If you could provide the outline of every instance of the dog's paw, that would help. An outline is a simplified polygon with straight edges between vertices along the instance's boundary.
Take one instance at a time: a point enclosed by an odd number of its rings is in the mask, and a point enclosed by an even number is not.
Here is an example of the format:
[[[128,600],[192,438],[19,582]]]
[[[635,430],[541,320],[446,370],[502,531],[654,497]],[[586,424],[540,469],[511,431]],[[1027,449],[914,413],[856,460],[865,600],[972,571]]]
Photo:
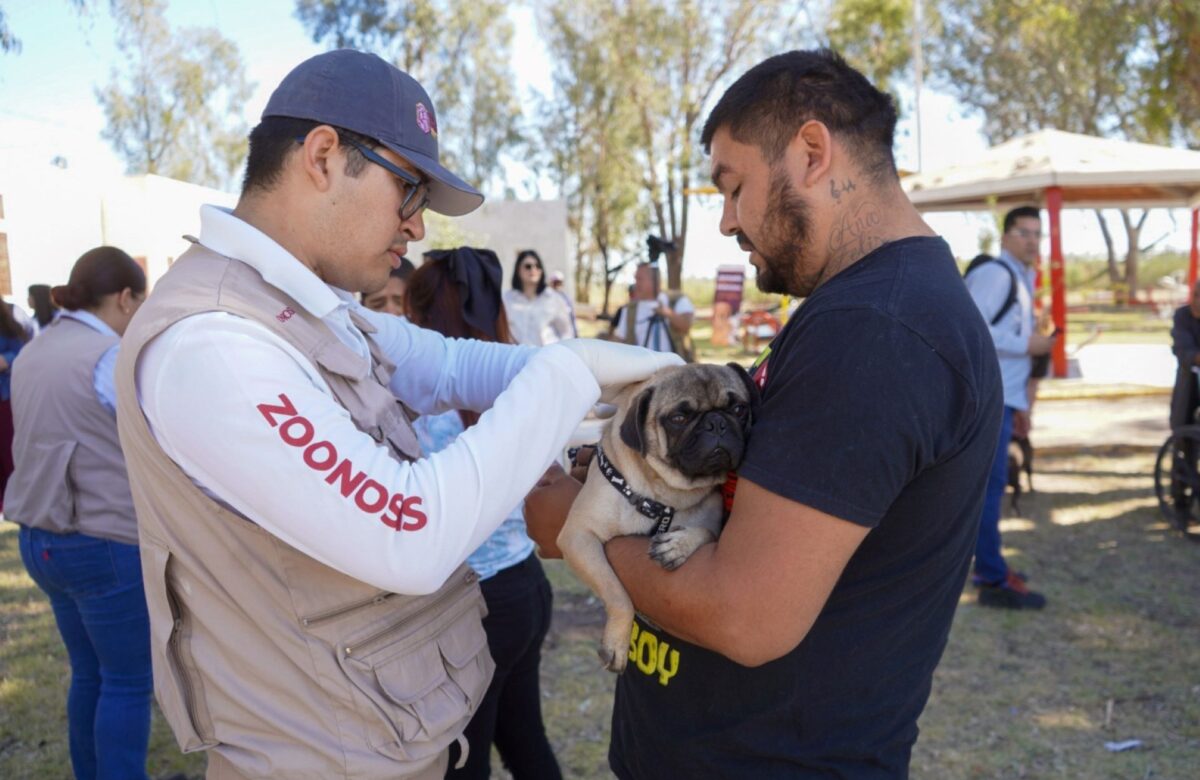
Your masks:
[[[627,648],[623,647],[618,650],[614,650],[606,646],[597,647],[597,653],[601,661],[604,668],[609,671],[618,674],[624,671],[627,661]]]
[[[706,529],[694,527],[686,527],[667,531],[652,538],[650,546],[650,557],[668,570],[674,570],[683,564],[699,547],[715,538],[713,534]]]

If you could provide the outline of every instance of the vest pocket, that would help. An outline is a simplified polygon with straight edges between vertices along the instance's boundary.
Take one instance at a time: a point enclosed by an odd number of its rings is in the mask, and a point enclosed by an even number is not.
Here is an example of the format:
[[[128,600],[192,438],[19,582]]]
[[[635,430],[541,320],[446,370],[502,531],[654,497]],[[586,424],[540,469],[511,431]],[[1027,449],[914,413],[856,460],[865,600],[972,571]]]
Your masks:
[[[217,744],[216,740],[203,735],[212,731],[186,642],[185,620],[168,583],[171,556],[169,550],[143,540],[141,547],[145,593],[150,619],[152,664],[155,694],[165,718],[171,727],[181,750],[186,753],[211,748]]]
[[[367,743],[379,753],[400,760],[419,760],[442,752],[461,732],[483,698],[494,669],[482,623],[484,607],[478,588],[473,585],[448,602],[433,602],[430,609],[380,635],[379,631],[364,640],[342,642],[337,659],[352,686],[356,704],[365,718]],[[445,606],[441,612],[433,612],[433,607]]]

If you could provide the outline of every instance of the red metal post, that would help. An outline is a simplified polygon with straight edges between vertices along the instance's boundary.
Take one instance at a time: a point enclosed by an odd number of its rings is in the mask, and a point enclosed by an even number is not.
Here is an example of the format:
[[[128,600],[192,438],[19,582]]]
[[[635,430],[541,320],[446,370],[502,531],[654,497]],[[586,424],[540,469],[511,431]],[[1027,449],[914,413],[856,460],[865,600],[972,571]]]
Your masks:
[[[1066,351],[1067,317],[1065,297],[1064,266],[1061,238],[1061,218],[1062,198],[1061,187],[1049,187],[1046,191],[1046,202],[1049,215],[1050,241],[1050,269],[1052,292],[1052,319],[1060,334],[1052,353],[1052,360],[1055,377],[1066,378],[1068,365]]]
[[[1192,209],[1190,256],[1188,278],[1189,300],[1191,292],[1197,282],[1198,265],[1200,265],[1200,207]]]

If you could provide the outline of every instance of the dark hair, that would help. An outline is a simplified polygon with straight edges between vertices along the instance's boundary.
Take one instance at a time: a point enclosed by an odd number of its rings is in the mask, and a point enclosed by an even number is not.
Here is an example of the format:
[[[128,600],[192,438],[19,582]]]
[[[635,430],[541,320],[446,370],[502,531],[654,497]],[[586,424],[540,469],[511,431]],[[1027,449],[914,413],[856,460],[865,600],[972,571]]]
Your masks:
[[[539,279],[536,294],[541,295],[546,288],[547,284],[544,264],[536,251],[531,249],[526,249],[518,253],[514,264],[511,281],[512,289],[523,291],[523,287],[520,276],[520,267],[523,260],[527,257],[532,257],[536,262],[542,273]]]
[[[28,286],[28,295],[34,311],[34,317],[40,327],[47,327],[53,320],[58,307],[52,302],[50,286],[45,284],[36,284]]]
[[[1002,233],[1007,233],[1015,224],[1018,219],[1027,218],[1041,219],[1039,208],[1031,206],[1021,206],[1011,210],[1004,216]]]
[[[416,325],[433,330],[452,338],[468,338],[502,343],[515,344],[508,322],[503,305],[499,305],[495,324],[495,337],[469,324],[464,315],[458,285],[451,275],[446,260],[431,258],[412,273],[408,280],[405,295],[405,310],[410,320]],[[459,413],[465,427],[471,427],[479,418],[479,413],[461,409]]]
[[[892,147],[897,119],[897,112],[892,98],[872,85],[866,77],[850,66],[833,50],[822,48],[817,50],[793,51],[768,58],[745,73],[725,92],[707,119],[700,137],[706,151],[710,151],[713,136],[719,128],[727,126],[735,141],[756,145],[770,164],[777,162],[804,123],[811,120],[823,122],[832,134],[844,140],[857,157],[862,170],[878,182],[897,177]]]
[[[400,257],[400,264],[398,268],[394,268],[389,271],[389,278],[394,278],[406,282],[416,268],[414,264],[406,257]],[[365,304],[369,294],[361,292],[357,294],[359,302]]]
[[[75,263],[70,274],[68,284],[54,287],[51,291],[52,300],[62,308],[69,310],[90,309],[96,307],[104,296],[120,292],[127,288],[138,295],[146,291],[145,273],[135,260],[122,250],[111,246],[101,246],[85,252]]]
[[[406,257],[401,257],[399,267],[392,269],[389,273],[389,277],[398,279],[402,281],[407,281],[416,270],[416,266]]]
[[[15,318],[13,305],[4,301],[0,301],[0,334],[6,337],[19,339],[23,342],[28,340],[29,333],[25,329]]]
[[[249,146],[241,193],[246,194],[255,190],[268,191],[277,183],[287,157],[300,146],[296,139],[305,137],[313,129],[324,123],[312,120],[274,116],[263,119],[249,134]],[[377,141],[349,130],[330,125],[337,133],[340,142],[345,148],[346,159],[345,172],[348,176],[356,177],[364,170],[368,162],[366,158],[347,142],[348,139],[373,150],[380,145]]]

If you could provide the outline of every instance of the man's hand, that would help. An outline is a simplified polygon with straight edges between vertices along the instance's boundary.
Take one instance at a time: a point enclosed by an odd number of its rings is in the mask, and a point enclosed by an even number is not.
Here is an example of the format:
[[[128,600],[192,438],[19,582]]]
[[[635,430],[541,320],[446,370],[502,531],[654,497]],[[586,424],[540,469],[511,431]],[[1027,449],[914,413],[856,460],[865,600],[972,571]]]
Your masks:
[[[560,346],[569,350],[582,360],[601,388],[600,401],[612,401],[626,385],[643,381],[662,368],[685,364],[679,356],[669,352],[655,352],[644,348],[617,342],[607,342],[594,339],[568,339],[546,348],[555,348]]]
[[[1028,350],[1028,354],[1032,356],[1038,356],[1048,354],[1054,346],[1057,336],[1045,335],[1036,332],[1030,335]]]
[[[557,545],[557,539],[572,505],[582,486],[580,482],[568,475],[557,464],[553,463],[526,498],[524,511],[527,533],[537,546],[538,555],[542,558],[561,558],[562,554]]]

